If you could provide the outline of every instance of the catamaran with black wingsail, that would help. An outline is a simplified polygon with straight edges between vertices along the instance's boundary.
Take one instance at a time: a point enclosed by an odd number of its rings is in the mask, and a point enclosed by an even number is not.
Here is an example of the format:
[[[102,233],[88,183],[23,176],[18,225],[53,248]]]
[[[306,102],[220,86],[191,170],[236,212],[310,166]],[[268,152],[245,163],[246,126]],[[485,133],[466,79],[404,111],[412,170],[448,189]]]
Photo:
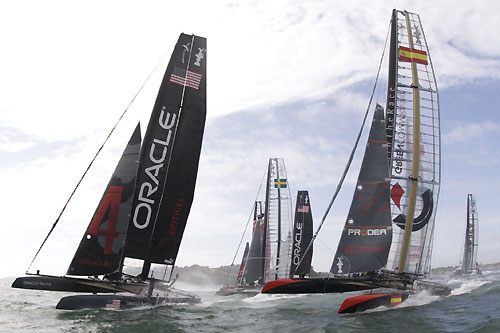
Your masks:
[[[299,191],[297,195],[293,229],[292,228],[292,202],[283,158],[270,158],[267,171],[265,200],[255,202],[253,210],[253,225],[251,242],[246,244],[235,285],[227,284],[217,291],[216,296],[227,296],[237,294],[254,295],[259,293],[266,282],[274,280],[293,276],[295,274],[303,276],[309,274],[311,262],[312,253],[305,253],[305,249],[312,237],[312,215],[308,191]],[[303,256],[307,256],[304,260],[299,264]]]
[[[479,222],[475,196],[472,194],[467,194],[467,215],[463,253],[462,266],[453,275],[482,275],[479,265],[477,261],[478,248]]]
[[[27,272],[27,276],[16,279],[11,287],[15,288],[94,293],[90,295],[69,296],[62,298],[56,307],[60,309],[103,308],[122,309],[145,305],[157,305],[169,303],[195,303],[201,301],[198,296],[173,288],[173,281],[159,280],[150,275],[152,264],[161,264],[173,270],[193,199],[206,116],[206,38],[181,33],[163,78],[142,145],[139,124],[134,132],[117,166],[83,237],[65,276],[53,276]],[[125,257],[143,260],[142,272],[136,277],[123,273]]]
[[[438,91],[429,51],[419,16],[411,12],[394,10],[392,16],[387,95],[385,114],[382,105],[376,105],[372,124],[352,203],[330,272],[334,276],[318,279],[295,279],[272,281],[265,286],[263,293],[312,293],[341,292],[382,288],[403,291],[414,291],[420,288],[425,288],[436,294],[447,294],[451,291],[447,286],[423,280],[430,272],[430,261],[441,175],[440,160],[440,125]],[[355,299],[348,299],[339,312],[355,312],[381,305],[393,305],[401,303],[409,294],[399,292],[398,296],[387,293],[376,295],[362,295]]]

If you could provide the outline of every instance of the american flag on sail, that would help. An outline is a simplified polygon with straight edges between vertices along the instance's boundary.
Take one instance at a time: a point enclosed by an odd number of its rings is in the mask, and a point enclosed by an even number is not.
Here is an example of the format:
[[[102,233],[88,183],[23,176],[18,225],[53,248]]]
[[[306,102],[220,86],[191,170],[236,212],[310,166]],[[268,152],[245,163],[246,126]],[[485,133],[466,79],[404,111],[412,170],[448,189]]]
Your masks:
[[[173,72],[170,77],[170,82],[172,82],[184,86],[190,87],[196,90],[198,90],[202,76],[202,74],[187,70],[175,66]]]
[[[297,212],[308,213],[309,211],[309,206],[301,205],[299,205],[297,209]]]
[[[112,309],[116,310],[120,309],[121,300],[119,299],[110,299],[112,300],[108,300],[105,308],[108,309]]]

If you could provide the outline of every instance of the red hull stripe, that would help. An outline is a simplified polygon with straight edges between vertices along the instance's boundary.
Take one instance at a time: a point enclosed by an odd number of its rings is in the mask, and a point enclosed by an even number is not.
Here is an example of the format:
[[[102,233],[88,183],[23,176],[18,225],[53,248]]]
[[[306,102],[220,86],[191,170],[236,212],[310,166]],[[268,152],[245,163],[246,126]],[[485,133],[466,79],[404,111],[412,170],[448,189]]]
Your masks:
[[[378,298],[390,295],[391,294],[371,294],[369,295],[361,295],[348,298],[344,300],[340,308],[339,307],[338,313],[342,313],[343,312],[347,309],[358,304],[377,298]]]
[[[280,280],[276,280],[268,282],[267,282],[262,290],[262,292],[276,288],[281,286],[295,283],[299,282],[303,282],[305,280],[301,280],[283,279],[278,279]]]

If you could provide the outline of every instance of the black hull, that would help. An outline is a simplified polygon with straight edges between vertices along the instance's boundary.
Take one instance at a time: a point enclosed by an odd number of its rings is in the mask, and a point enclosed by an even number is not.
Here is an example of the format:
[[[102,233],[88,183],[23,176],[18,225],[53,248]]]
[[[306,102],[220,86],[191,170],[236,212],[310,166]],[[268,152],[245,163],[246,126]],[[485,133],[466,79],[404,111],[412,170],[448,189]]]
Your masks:
[[[225,286],[221,288],[216,292],[216,296],[224,296],[239,295],[254,296],[262,292],[262,286]]]
[[[128,309],[145,306],[158,306],[183,303],[186,304],[193,304],[200,303],[200,299],[198,296],[186,294],[175,294],[164,296],[149,296],[125,295],[80,295],[63,297],[57,304],[56,309],[67,310],[94,309],[98,308],[103,309],[123,310]]]
[[[305,279],[283,279],[272,281],[267,283],[262,290],[262,293],[276,294],[299,294],[322,293],[338,293],[345,292],[366,290],[378,288],[378,286],[371,284],[371,280],[363,279],[325,278],[309,278]]]
[[[147,290],[147,284],[143,283],[128,283],[86,279],[73,278],[64,276],[60,277],[44,275],[34,275],[30,276],[16,278],[11,287],[14,288],[26,289],[75,292],[108,293],[124,292],[139,293]]]
[[[352,297],[345,299],[338,311],[339,314],[362,312],[368,310],[376,308],[381,306],[392,307],[399,305],[407,299],[412,292],[390,292],[392,293],[375,294],[361,295]]]

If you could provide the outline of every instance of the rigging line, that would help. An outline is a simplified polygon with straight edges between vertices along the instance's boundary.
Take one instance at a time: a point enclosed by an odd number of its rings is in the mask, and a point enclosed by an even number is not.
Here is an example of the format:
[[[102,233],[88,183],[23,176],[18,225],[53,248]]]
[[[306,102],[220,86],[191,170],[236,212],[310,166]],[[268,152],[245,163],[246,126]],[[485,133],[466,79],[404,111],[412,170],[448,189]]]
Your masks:
[[[235,260],[240,248],[244,237],[248,228],[249,223],[251,219],[253,210],[257,207],[255,207],[255,202],[256,202],[262,188],[262,184],[263,184],[266,177],[267,171],[267,167],[265,171],[260,184],[254,203],[252,203],[252,209],[249,216],[245,227],[244,232],[242,235],[235,254],[232,261],[225,280],[226,284],[227,284],[229,277],[231,271]],[[243,260],[245,259],[244,257]]]
[[[359,132],[352,150],[350,156],[340,180],[329,204],[323,216],[319,226],[308,245],[297,266],[296,267],[300,266],[303,260],[310,249],[321,229],[332,206],[342,186],[344,181],[353,159],[356,150],[362,134],[371,105],[376,89],[384,57],[388,39],[391,26],[391,21],[389,27],[387,34],[382,55],[380,59],[379,66],[376,77],[375,81],[370,98]]]
[[[123,112],[111,130],[102,144],[86,169],[75,187],[64,205],[62,209],[42,243],[28,267],[26,272],[28,272],[33,264],[39,253],[58,223],[67,206],[78,188],[89,170],[105,145],[124,116],[137,97],[158,67],[168,53],[167,51],[146,78]]]

